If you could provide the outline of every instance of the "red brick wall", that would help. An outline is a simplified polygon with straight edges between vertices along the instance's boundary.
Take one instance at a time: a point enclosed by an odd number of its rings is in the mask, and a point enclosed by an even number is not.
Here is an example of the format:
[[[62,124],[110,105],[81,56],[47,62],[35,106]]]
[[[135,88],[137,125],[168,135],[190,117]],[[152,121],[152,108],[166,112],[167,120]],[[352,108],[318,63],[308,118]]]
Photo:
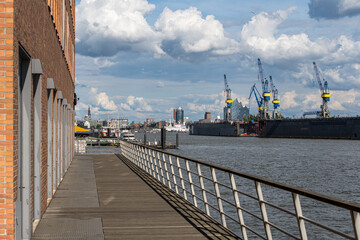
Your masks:
[[[14,221],[14,203],[16,199],[18,164],[18,68],[19,43],[33,59],[40,59],[43,71],[41,78],[41,190],[41,204],[42,214],[46,211],[47,203],[47,115],[47,78],[53,78],[57,89],[62,91],[64,97],[73,106],[74,85],[73,48],[67,57],[61,46],[62,36],[62,1],[28,0],[0,0],[0,239],[14,239],[14,232],[15,228]],[[69,42],[70,50],[75,40],[73,19],[75,4],[73,0],[71,9],[69,0],[67,0],[66,8],[69,13],[70,38]],[[50,3],[58,5],[52,5],[49,9]],[[33,155],[31,163],[33,165]]]
[[[11,238],[14,236],[14,205],[16,180],[17,160],[17,114],[16,109],[17,105],[16,98],[16,92],[17,88],[14,84],[14,71],[13,48],[14,44],[13,37],[13,0],[0,0],[0,239]]]

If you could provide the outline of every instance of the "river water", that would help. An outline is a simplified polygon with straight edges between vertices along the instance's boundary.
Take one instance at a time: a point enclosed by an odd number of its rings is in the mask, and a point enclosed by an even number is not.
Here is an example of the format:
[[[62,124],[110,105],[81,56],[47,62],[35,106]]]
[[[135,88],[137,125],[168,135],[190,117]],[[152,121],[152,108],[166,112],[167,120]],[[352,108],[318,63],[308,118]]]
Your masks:
[[[179,149],[167,151],[224,167],[276,181],[344,200],[360,204],[360,141],[348,140],[283,139],[268,139],[253,137],[230,137],[196,136],[180,133],[179,138]],[[353,236],[349,212],[340,213],[332,208],[324,208],[325,216],[319,221],[335,225]],[[312,234],[312,239],[343,239],[341,238],[318,233],[317,229],[309,229]],[[315,203],[303,201],[309,205],[315,204],[308,214],[320,215],[322,210]],[[147,133],[147,141],[160,141],[160,134]],[[175,133],[167,133],[167,143],[175,144]],[[137,132],[136,138],[143,141],[144,135]],[[289,239],[285,236],[275,239]],[[294,231],[298,228],[294,225]]]

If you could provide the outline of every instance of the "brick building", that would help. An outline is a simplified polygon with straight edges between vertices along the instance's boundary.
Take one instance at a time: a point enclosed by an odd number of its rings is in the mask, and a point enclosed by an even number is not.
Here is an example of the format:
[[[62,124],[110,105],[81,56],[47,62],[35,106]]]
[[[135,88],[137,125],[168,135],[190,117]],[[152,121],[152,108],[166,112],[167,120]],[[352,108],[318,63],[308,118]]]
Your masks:
[[[75,0],[0,0],[0,239],[30,239],[33,231],[44,213],[73,157],[74,101],[74,78],[75,8]]]

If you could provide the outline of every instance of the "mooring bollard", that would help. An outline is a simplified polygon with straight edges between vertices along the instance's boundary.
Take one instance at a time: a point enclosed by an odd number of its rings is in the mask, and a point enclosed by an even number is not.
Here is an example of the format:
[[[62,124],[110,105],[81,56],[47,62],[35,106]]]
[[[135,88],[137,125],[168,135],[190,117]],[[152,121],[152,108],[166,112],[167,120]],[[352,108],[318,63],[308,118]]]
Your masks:
[[[176,148],[180,147],[179,146],[179,134],[177,131],[176,136]]]
[[[166,130],[167,129],[163,128],[161,130],[161,148],[164,149],[166,148]]]

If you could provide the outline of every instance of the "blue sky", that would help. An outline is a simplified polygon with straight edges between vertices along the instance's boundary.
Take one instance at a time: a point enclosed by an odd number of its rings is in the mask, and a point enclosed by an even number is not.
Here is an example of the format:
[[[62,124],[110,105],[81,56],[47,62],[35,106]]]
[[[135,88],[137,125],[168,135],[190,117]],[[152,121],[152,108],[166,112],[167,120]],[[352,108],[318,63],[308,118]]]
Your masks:
[[[203,117],[205,111],[221,113],[225,103],[223,74],[226,73],[233,96],[250,108],[251,113],[256,113],[257,109],[254,99],[248,100],[251,86],[256,82],[259,89],[261,84],[257,79],[257,57],[261,58],[266,75],[272,75],[280,96],[281,103],[280,112],[286,116],[301,116],[302,112],[319,109],[321,99],[318,87],[314,82],[312,61],[316,61],[329,85],[332,96],[329,107],[332,115],[359,115],[360,111],[360,20],[360,0],[343,0],[273,1],[257,0],[253,1],[205,0],[192,1],[188,0],[179,1],[123,0],[77,0],[76,5],[76,91],[80,99],[77,109],[77,118],[82,118],[87,112],[87,106],[91,105],[93,116],[97,118],[125,117],[135,121],[143,121],[148,118],[169,120],[173,108],[182,106],[186,115],[192,120],[197,120]]]

